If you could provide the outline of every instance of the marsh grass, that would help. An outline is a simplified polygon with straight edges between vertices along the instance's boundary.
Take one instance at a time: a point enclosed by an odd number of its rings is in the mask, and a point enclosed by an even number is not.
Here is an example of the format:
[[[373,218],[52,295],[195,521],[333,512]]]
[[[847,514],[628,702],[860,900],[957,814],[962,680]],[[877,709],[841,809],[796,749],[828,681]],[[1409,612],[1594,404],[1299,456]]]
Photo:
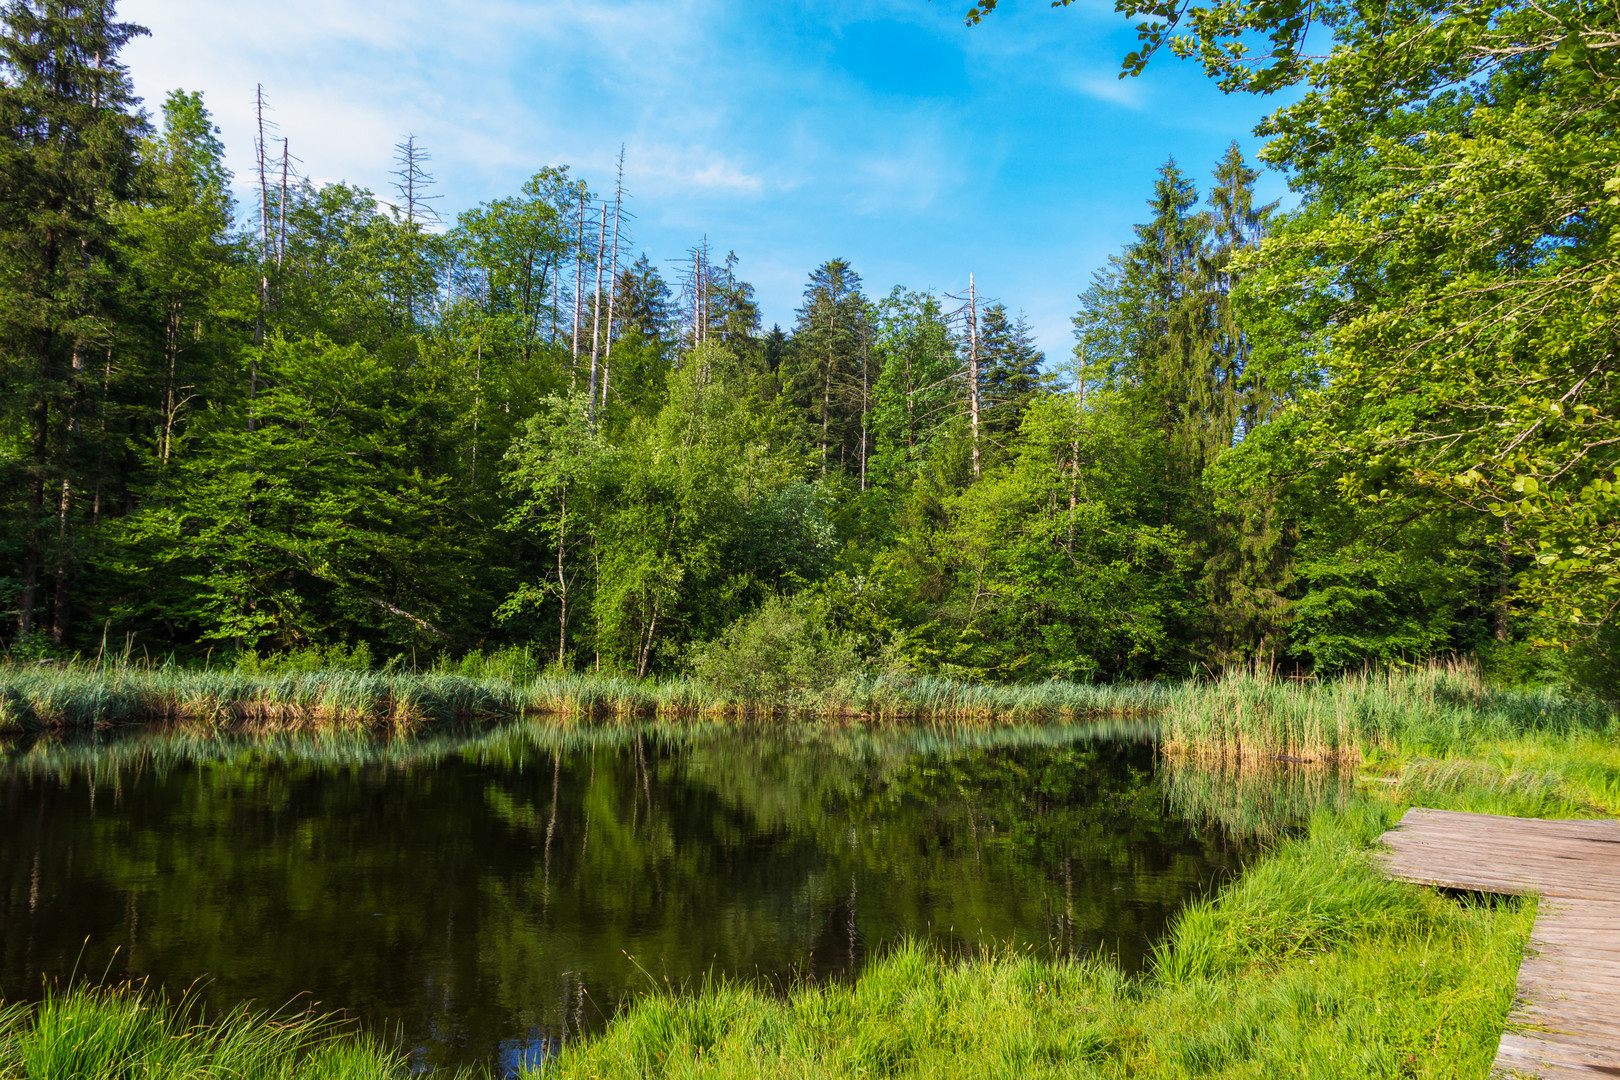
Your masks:
[[[254,670],[127,664],[14,664],[0,665],[0,731],[103,726],[143,722],[185,722],[217,728],[248,727],[273,730],[312,727],[410,728],[429,723],[547,715],[581,723],[656,719],[915,722],[961,724],[1076,721],[1081,719],[1150,717],[1161,710],[1166,691],[1155,684],[1096,685],[1053,682],[1028,686],[986,686],[935,678],[848,676],[814,703],[790,705],[729,697],[689,677],[639,680],[623,676],[514,670],[468,675],[446,666],[421,673],[355,670],[350,668]]]
[[[1331,681],[1283,678],[1264,668],[1228,673],[1220,679],[1185,683],[1167,696],[1162,714],[1164,748],[1169,754],[1211,761],[1254,762],[1283,758],[1306,762],[1356,762],[1381,756],[1408,757],[1526,736],[1616,738],[1620,724],[1611,708],[1549,688],[1538,690],[1502,689],[1491,686],[1472,661],[1456,660],[1415,667],[1353,673]]]
[[[207,728],[411,730],[434,723],[541,717],[565,724],[632,723],[655,721],[878,723],[950,726],[1089,723],[1104,720],[1154,723],[1170,755],[1245,764],[1279,759],[1352,762],[1380,755],[1444,754],[1450,747],[1525,735],[1613,737],[1620,729],[1612,710],[1553,691],[1500,690],[1490,687],[1473,664],[1460,662],[1355,674],[1329,682],[1279,678],[1264,669],[1230,673],[1218,679],[1100,685],[1057,681],[1015,685],[987,685],[935,677],[853,674],[836,681],[813,700],[786,704],[726,695],[693,678],[645,679],[539,669],[528,655],[511,650],[416,672],[309,666],[187,668],[172,664],[0,664],[0,731],[89,728],[146,722],[181,723]]]

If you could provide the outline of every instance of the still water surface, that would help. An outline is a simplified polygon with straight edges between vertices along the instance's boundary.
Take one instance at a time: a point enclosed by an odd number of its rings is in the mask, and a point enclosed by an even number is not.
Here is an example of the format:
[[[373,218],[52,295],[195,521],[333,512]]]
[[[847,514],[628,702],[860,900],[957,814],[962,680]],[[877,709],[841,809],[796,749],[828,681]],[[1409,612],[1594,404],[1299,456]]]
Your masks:
[[[883,945],[914,935],[963,953],[1010,943],[1043,955],[1104,955],[1137,970],[1177,909],[1239,868],[1254,847],[1218,825],[1192,823],[1167,800],[1151,742],[1089,728],[967,733],[711,729],[569,732],[522,726],[384,742],[353,738],[209,739],[151,732],[102,742],[0,747],[0,998],[36,999],[46,979],[149,977],[176,992],[203,978],[205,998],[220,1007],[250,1000],[265,1008],[316,1002],[401,1038],[421,1066],[488,1063],[511,1069],[592,1031],[650,985],[695,986],[711,975],[745,976],[775,985],[848,978]]]

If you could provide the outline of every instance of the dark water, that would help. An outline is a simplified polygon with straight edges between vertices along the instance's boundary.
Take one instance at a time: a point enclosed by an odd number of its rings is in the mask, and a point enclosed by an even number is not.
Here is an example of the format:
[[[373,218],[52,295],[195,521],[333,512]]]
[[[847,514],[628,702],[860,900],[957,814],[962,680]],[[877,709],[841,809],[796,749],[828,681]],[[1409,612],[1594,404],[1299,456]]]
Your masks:
[[[1218,824],[1193,824],[1167,800],[1150,743],[1049,730],[948,737],[924,733],[691,731],[554,733],[538,727],[381,744],[360,740],[199,740],[150,734],[103,745],[32,745],[0,750],[0,998],[36,999],[46,978],[148,976],[177,991],[204,977],[208,1000],[222,1006],[249,999],[266,1008],[315,1001],[400,1037],[420,1064],[495,1063],[509,1067],[595,1029],[652,981],[690,987],[712,974],[744,975],[774,984],[848,978],[883,944],[918,935],[954,951],[1012,942],[1042,954],[1107,955],[1136,970],[1177,909],[1240,867],[1250,850]]]

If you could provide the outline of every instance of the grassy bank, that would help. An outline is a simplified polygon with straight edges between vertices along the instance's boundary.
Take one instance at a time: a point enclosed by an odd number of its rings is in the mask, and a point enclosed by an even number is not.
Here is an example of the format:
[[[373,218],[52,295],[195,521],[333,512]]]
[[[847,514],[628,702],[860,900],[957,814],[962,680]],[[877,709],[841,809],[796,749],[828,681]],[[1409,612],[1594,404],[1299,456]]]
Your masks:
[[[545,1071],[556,1080],[602,1077],[830,1078],[855,1076],[956,1077],[1482,1077],[1493,1056],[1534,905],[1467,903],[1383,879],[1369,864],[1366,843],[1389,821],[1384,807],[1362,804],[1345,816],[1319,818],[1306,839],[1288,841],[1215,900],[1184,912],[1150,976],[1132,980],[1107,963],[1044,962],[1013,956],[988,956],[973,964],[946,963],[917,946],[902,948],[868,968],[854,986],[806,989],[778,999],[744,985],[714,985],[691,997],[652,993],[597,1039],[568,1050]]]
[[[1611,707],[1555,689],[1505,689],[1492,686],[1471,662],[1459,661],[1352,674],[1331,680],[1279,678],[1264,670],[1229,673],[1219,679],[1181,683],[1165,696],[1161,718],[1164,747],[1169,754],[1210,761],[1251,762],[1283,756],[1309,761],[1363,762],[1442,754],[1495,741],[1614,739],[1620,736],[1620,721]]]

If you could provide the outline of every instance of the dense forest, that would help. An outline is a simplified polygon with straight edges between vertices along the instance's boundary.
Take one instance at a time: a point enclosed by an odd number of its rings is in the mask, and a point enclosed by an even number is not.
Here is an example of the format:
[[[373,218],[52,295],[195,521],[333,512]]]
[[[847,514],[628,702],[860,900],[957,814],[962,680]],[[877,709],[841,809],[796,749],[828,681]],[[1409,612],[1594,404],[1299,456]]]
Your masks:
[[[965,266],[939,269],[959,293],[872,290],[843,258],[809,269],[793,325],[765,327],[738,258],[697,236],[683,264],[639,252],[619,177],[588,181],[563,164],[540,167],[515,193],[453,214],[434,197],[428,149],[402,133],[393,191],[301,181],[275,132],[260,136],[253,175],[233,178],[202,96],[177,89],[150,116],[135,99],[118,51],[137,33],[105,0],[10,0],[0,16],[0,596],[13,657],[135,650],[200,662],[307,649],[380,663],[523,646],[561,666],[645,675],[716,663],[724,649],[796,648],[816,671],[865,666],[1008,682],[1183,675],[1257,661],[1309,673],[1472,652],[1500,679],[1614,683],[1613,609],[1620,596],[1617,405],[1620,23],[1613,9],[1579,4],[1340,4],[1319,20],[1334,49],[1314,59],[1297,46],[1311,13],[1295,2],[1261,63],[1228,46],[1231,21],[1195,20],[1185,38],[1150,28],[1136,67],[1161,43],[1199,59],[1234,92],[1294,90],[1262,124],[1265,161],[1165,162],[1144,198],[1135,238],[1103,268],[1077,267],[1073,354],[1043,356],[1016,307]],[[1297,205],[1257,204],[1259,168],[1282,171]]]

